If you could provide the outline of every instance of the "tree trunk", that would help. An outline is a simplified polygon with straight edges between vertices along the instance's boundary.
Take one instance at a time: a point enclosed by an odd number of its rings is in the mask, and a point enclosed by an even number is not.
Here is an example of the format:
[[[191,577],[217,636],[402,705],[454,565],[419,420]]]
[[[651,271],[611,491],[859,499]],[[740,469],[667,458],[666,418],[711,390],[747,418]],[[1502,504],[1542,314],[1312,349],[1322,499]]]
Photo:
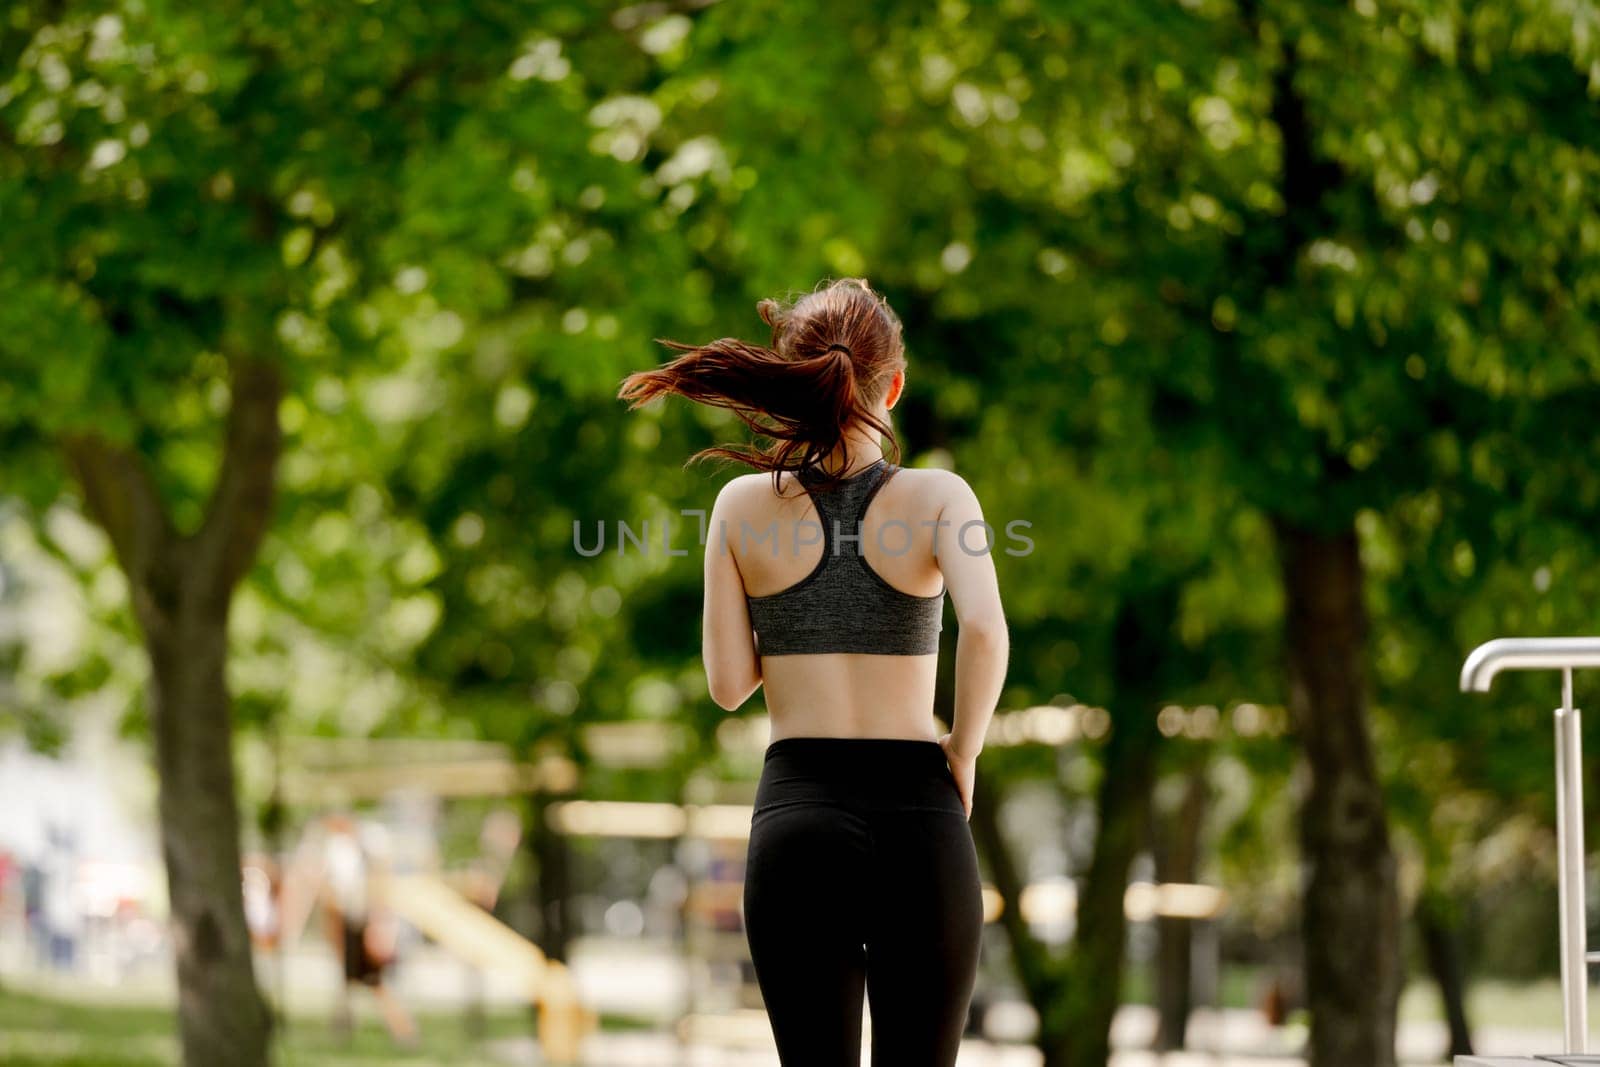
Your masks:
[[[976,776],[970,824],[976,843],[1002,903],[998,921],[1010,947],[1014,971],[1025,997],[1039,1019],[1039,1031],[1034,1041],[1043,1054],[1043,1067],[1065,1067],[1066,1061],[1060,1058],[1069,1019],[1065,1013],[1064,970],[1059,959],[1051,954],[1047,946],[1033,934],[1017,905],[1026,882],[1002,833],[998,815],[1004,792],[981,763]]]
[[[1111,1055],[1110,1030],[1121,1001],[1127,942],[1126,896],[1131,863],[1145,845],[1162,734],[1157,727],[1157,708],[1165,678],[1175,669],[1169,637],[1176,613],[1178,584],[1169,583],[1125,594],[1113,631],[1113,682],[1117,688],[1111,709],[1111,730],[1105,743],[1097,805],[1100,820],[1090,865],[1081,886],[1067,988],[1068,1019],[1057,1062],[1070,1067],[1104,1067]]]
[[[548,822],[550,804],[558,798],[549,791],[537,790],[529,797],[530,829],[527,840],[528,855],[533,868],[533,876],[530,881],[534,914],[538,917],[536,940],[542,952],[552,960],[567,961],[573,925],[570,920],[571,894],[567,842]]]
[[[185,1064],[266,1065],[271,1017],[257,988],[242,900],[240,851],[232,749],[232,722],[224,675],[226,652],[226,621],[184,613],[147,639],[151,662],[161,838],[169,885],[172,930],[178,969],[180,1031]]]
[[[1059,1060],[1052,1058],[1051,1048],[1059,1048],[1068,1021],[1064,1008],[1065,961],[1033,934],[1018,905],[1027,879],[1003,834],[999,817],[1005,798],[1004,786],[989,769],[993,763],[981,762],[975,778],[972,814],[969,821],[977,850],[1002,904],[998,920],[1010,951],[1012,969],[1026,999],[1039,1020],[1039,1032],[1035,1040],[1044,1055],[1043,1067],[1065,1067]],[[953,652],[956,642],[950,641],[939,657],[935,702],[935,713],[946,726],[954,726],[955,665]]]
[[[1109,1061],[1111,1025],[1121,1001],[1127,942],[1126,898],[1129,868],[1144,842],[1153,788],[1159,735],[1154,727],[1156,707],[1137,699],[1114,711],[1097,804],[1100,820],[1091,862],[1081,887],[1067,993],[1069,1007],[1059,1063],[1073,1067],[1103,1067]]]
[[[1373,761],[1367,721],[1364,574],[1353,524],[1328,535],[1278,521],[1275,525],[1283,577],[1289,685],[1289,707],[1310,776],[1299,814],[1303,873],[1302,932],[1307,1004],[1311,1013],[1309,1067],[1346,1067],[1350,1064],[1393,1067],[1400,970],[1396,864],[1389,841],[1383,797]]]
[[[1472,1039],[1465,1004],[1465,983],[1457,933],[1457,920],[1449,904],[1434,891],[1424,890],[1418,901],[1415,915],[1422,937],[1424,951],[1429,969],[1438,987],[1449,1028],[1448,1057],[1473,1054]]]
[[[233,769],[231,704],[226,684],[227,620],[233,591],[254,560],[271,515],[276,465],[281,446],[278,418],[282,382],[274,365],[241,357],[233,362],[232,396],[221,467],[199,531],[179,535],[140,456],[93,433],[65,437],[61,445],[81,487],[88,512],[105,529],[128,582],[131,603],[150,661],[155,761],[159,779],[159,821],[168,886],[179,995],[178,1016],[183,1062],[190,1067],[267,1067],[272,1020],[257,986],[243,906],[238,813]]]
[[[1169,582],[1125,595],[1114,629],[1112,726],[1104,748],[1097,806],[1099,821],[1091,863],[1080,885],[1073,947],[1064,960],[1054,956],[1035,938],[1016,908],[1024,881],[998,829],[998,791],[980,768],[972,818],[973,832],[1005,904],[1000,920],[1011,946],[1019,979],[1040,1020],[1036,1042],[1046,1067],[1103,1067],[1110,1059],[1110,1027],[1121,1002],[1127,932],[1125,904],[1130,866],[1145,842],[1161,736],[1155,721],[1160,691],[1179,666],[1169,639],[1181,583]]]
[[[1158,1025],[1155,1048],[1163,1052],[1180,1050],[1186,1047],[1187,1027],[1192,1007],[1192,923],[1188,919],[1165,917],[1158,920],[1159,941],[1156,982]],[[1162,831],[1154,836],[1158,842],[1156,872],[1162,882],[1191,883],[1197,881],[1200,839],[1209,792],[1206,774],[1207,764],[1202,760],[1189,769],[1183,801]]]

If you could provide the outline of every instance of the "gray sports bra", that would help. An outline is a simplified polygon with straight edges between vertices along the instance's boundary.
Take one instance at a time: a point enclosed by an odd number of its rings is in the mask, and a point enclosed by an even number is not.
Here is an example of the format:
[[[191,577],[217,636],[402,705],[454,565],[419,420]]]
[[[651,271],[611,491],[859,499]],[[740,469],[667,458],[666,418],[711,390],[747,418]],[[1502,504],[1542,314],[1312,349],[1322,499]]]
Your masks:
[[[796,474],[817,508],[822,534],[822,554],[814,570],[794,584],[774,594],[746,598],[761,656],[835,652],[901,655],[936,654],[942,625],[944,593],[919,597],[894,588],[870,567],[861,550],[861,521],[871,500],[895,467],[882,458],[827,490],[816,487],[821,477],[809,468]],[[877,535],[890,550],[906,541],[907,535],[885,530]]]

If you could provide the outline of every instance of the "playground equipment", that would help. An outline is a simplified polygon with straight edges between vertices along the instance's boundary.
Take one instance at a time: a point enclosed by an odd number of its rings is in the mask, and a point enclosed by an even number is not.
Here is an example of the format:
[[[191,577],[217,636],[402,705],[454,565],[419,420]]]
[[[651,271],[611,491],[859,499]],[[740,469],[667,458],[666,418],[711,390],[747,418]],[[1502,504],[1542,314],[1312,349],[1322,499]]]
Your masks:
[[[1505,670],[1560,670],[1562,674],[1562,703],[1554,712],[1557,794],[1558,871],[1564,1042],[1564,1052],[1523,1057],[1457,1056],[1456,1067],[1534,1067],[1541,1064],[1600,1064],[1600,1056],[1587,1054],[1587,963],[1600,960],[1600,953],[1587,953],[1580,713],[1573,703],[1572,672],[1576,669],[1600,667],[1600,637],[1510,638],[1490,641],[1473,650],[1463,665],[1459,684],[1463,691],[1487,692],[1497,674]]]
[[[422,874],[384,875],[379,884],[389,909],[429,938],[478,969],[514,975],[526,1000],[538,1006],[540,1047],[543,1058],[550,1063],[576,1063],[583,1038],[597,1027],[598,1017],[581,1004],[567,965],[548,958],[537,947],[436,876]]]
[[[476,986],[487,973],[512,979],[524,1000],[537,1008],[540,1062],[556,1064],[578,1063],[584,1039],[598,1028],[598,1015],[581,1001],[570,971],[491,913],[521,839],[521,826],[504,808],[487,818],[479,840],[480,853],[468,870],[396,872],[379,863],[371,872],[370,889],[382,907],[474,970]],[[436,797],[506,797],[541,790],[564,794],[574,783],[574,769],[563,759],[523,762],[512,759],[503,746],[482,742],[307,738],[293,741],[294,759],[280,761],[279,796],[312,810],[384,797],[402,789]],[[286,863],[279,932],[280,945],[290,946],[299,938],[322,891],[322,861],[304,839]],[[285,975],[287,959],[280,951],[279,975]]]

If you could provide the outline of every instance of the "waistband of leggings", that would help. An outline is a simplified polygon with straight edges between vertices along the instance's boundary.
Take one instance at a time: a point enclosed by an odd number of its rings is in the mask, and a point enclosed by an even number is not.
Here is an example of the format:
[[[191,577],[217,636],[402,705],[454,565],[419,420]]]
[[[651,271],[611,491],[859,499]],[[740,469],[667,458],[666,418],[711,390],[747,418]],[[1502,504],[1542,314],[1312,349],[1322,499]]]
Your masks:
[[[937,741],[929,739],[861,737],[802,736],[781,737],[769,743],[764,754],[764,763],[769,765],[776,762],[820,772],[848,773],[855,771],[880,774],[897,770],[942,772],[948,768],[944,751]]]
[[[793,804],[820,804],[869,811],[936,809],[953,813],[962,811],[960,799],[942,748],[936,741],[908,738],[863,738],[791,736],[769,742],[755,798],[755,811],[777,809]]]

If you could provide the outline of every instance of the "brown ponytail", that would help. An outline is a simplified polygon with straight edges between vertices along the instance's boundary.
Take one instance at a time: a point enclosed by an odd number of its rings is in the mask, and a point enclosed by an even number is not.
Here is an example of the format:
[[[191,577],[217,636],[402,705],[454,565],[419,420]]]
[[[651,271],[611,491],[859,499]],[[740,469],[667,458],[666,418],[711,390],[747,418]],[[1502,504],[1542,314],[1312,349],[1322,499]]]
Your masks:
[[[835,449],[851,425],[866,424],[888,438],[896,461],[901,450],[891,427],[872,412],[894,372],[905,367],[900,320],[888,306],[861,278],[826,282],[791,305],[763,299],[757,311],[774,332],[770,348],[727,337],[697,346],[659,338],[658,342],[682,354],[656,369],[634,373],[623,380],[618,394],[633,409],[659,396],[674,394],[711,406],[729,409],[756,433],[771,440],[770,446],[713,446],[696,453],[690,461],[713,457],[728,458],[773,473],[775,490],[781,471],[813,468],[831,480],[816,464]]]

